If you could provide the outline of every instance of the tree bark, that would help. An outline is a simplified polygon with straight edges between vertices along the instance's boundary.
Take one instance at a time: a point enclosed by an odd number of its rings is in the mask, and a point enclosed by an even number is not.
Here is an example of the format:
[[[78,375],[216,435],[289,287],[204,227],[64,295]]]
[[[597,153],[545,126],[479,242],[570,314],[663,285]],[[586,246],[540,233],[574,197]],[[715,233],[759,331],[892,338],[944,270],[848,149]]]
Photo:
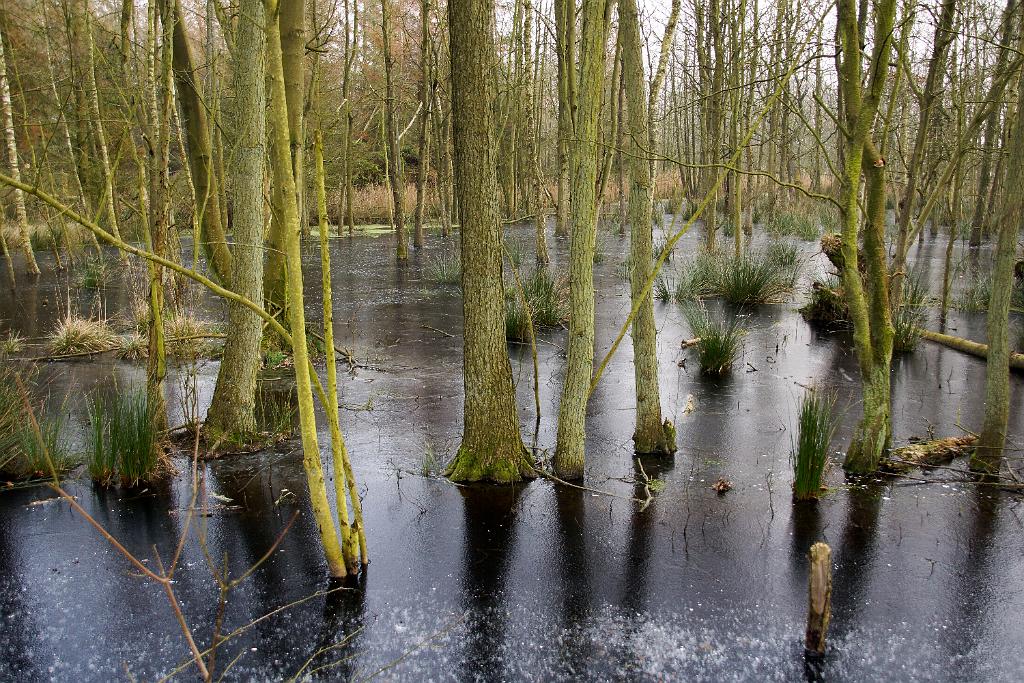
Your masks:
[[[533,474],[521,436],[505,334],[505,306],[502,276],[502,251],[498,200],[496,151],[492,133],[493,72],[496,55],[494,45],[494,3],[490,0],[448,0],[452,73],[452,108],[455,173],[462,235],[461,244],[464,327],[464,426],[462,443],[446,474],[454,481],[477,481],[512,482]]]
[[[1024,224],[1024,197],[1018,187],[1008,184],[1002,195],[1002,205],[998,217],[998,231],[990,301],[987,320],[988,344],[986,371],[985,410],[983,425],[971,463],[971,468],[989,475],[998,473],[1002,462],[1009,415],[1009,375],[1010,351],[1008,329],[1013,286],[1017,238]],[[1007,157],[1007,178],[1013,183],[1024,174],[1024,106],[1018,105]],[[1024,72],[1018,78],[1018,103],[1024,102]],[[1018,39],[1018,47],[1024,42]]]
[[[231,281],[231,254],[227,244],[224,224],[220,209],[219,187],[213,161],[213,155],[205,107],[198,89],[199,83],[196,73],[191,45],[188,37],[180,0],[172,0],[174,4],[174,27],[173,52],[175,84],[186,134],[189,166],[191,171],[195,193],[195,210],[201,217],[201,241],[212,270],[220,280],[227,283]]]
[[[652,295],[649,290],[644,296],[644,286],[650,276],[653,258],[652,217],[652,174],[647,152],[642,147],[648,142],[649,102],[644,74],[643,55],[637,4],[637,0],[619,0],[619,26],[630,139],[628,151],[630,183],[629,204],[629,219],[631,227],[631,297],[634,307],[638,299],[643,298],[632,326],[633,358],[636,392],[636,426],[633,437],[635,452],[643,454],[649,453],[670,454],[676,451],[675,430],[671,422],[662,418],[658,373],[656,332]]]
[[[266,39],[263,0],[242,0],[235,32],[234,68],[234,121],[237,131],[231,168],[231,200],[234,236],[232,289],[242,297],[257,302],[262,300],[264,209],[264,188],[266,145]],[[215,436],[221,434],[243,442],[249,440],[257,430],[255,418],[255,400],[262,333],[262,322],[257,314],[232,301],[228,306],[228,322],[231,333],[227,338],[207,421],[207,427]]]
[[[0,104],[2,104],[8,159],[8,163],[12,177],[16,180],[21,181],[20,167],[13,118],[10,86],[3,43],[4,35],[0,34]],[[14,189],[14,197],[20,246],[24,255],[26,272],[32,276],[40,275],[40,271],[35,258],[29,235],[29,229],[24,194],[20,189]]]
[[[602,101],[608,27],[610,22],[610,6],[607,0],[584,0],[582,7],[582,24],[580,58],[580,80],[571,151],[572,183],[570,194],[572,226],[570,240],[570,320],[566,371],[560,404],[556,447],[553,464],[558,475],[567,479],[580,479],[584,474],[586,405],[593,367],[595,332],[593,266],[596,237],[596,188],[598,155],[597,138],[598,121]]]

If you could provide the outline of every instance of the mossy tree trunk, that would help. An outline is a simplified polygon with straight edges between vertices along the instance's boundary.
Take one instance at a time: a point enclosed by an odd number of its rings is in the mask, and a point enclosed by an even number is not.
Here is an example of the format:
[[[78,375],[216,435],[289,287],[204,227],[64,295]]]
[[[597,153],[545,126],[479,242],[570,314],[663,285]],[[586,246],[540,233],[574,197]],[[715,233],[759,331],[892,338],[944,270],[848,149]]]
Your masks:
[[[988,354],[986,368],[985,411],[983,426],[970,464],[972,469],[988,474],[998,474],[1002,461],[1009,415],[1009,373],[1010,351],[1008,329],[1013,286],[1017,238],[1024,223],[1024,196],[1015,185],[1015,180],[1024,175],[1024,108],[1019,103],[1010,137],[1006,162],[1007,179],[998,216],[998,229],[994,268],[992,276],[992,291],[988,309]],[[1024,92],[1024,71],[1018,78],[1018,103]],[[1018,40],[1018,49],[1022,41]]]
[[[840,45],[837,61],[839,95],[843,106],[843,173],[840,192],[843,266],[841,276],[854,330],[853,336],[861,375],[863,402],[863,416],[854,433],[844,463],[846,469],[855,473],[874,471],[890,441],[890,369],[893,335],[889,305],[888,272],[885,242],[885,161],[878,153],[872,140],[875,121],[885,86],[892,47],[896,0],[882,0],[873,6],[861,4],[861,11],[874,13],[873,42],[867,64],[863,64],[861,25],[866,25],[867,15],[858,16],[857,0],[840,0],[838,4],[837,35]],[[863,279],[858,266],[858,247],[861,239],[859,200],[862,177],[865,184],[866,214],[864,218],[863,248],[866,267]],[[865,70],[869,75],[865,84],[861,81]]]
[[[335,577],[345,577],[347,572],[336,526],[328,500],[317,435],[303,304],[303,279],[301,267],[300,231],[296,193],[289,144],[288,110],[284,76],[277,0],[266,0],[267,66],[270,106],[268,116],[272,139],[273,156],[270,161],[274,183],[280,187],[281,206],[280,221],[284,240],[288,300],[294,305],[288,306],[288,317],[291,334],[304,464],[313,512],[317,522],[330,574]]]
[[[7,27],[3,26],[4,31],[0,35],[0,105],[2,103],[8,160],[11,176],[16,180],[21,181],[20,165],[13,121],[10,85],[6,63],[5,50],[3,44]],[[21,190],[14,189],[14,197],[17,220],[17,232],[21,248],[24,255],[26,272],[30,275],[38,275],[40,271],[35,258],[29,235],[29,229],[24,194]]]
[[[521,436],[505,334],[505,307],[502,274],[502,253],[498,199],[496,146],[492,133],[493,72],[496,56],[494,41],[494,3],[490,0],[448,0],[452,77],[452,107],[455,183],[460,215],[464,330],[464,423],[462,443],[446,474],[455,481],[513,482],[533,473]]]
[[[186,28],[180,0],[172,0],[174,4],[174,25],[173,52],[175,85],[186,134],[189,166],[192,177],[195,195],[195,211],[199,214],[202,233],[200,239],[212,270],[220,280],[226,283],[231,281],[231,254],[227,245],[224,218],[221,214],[219,195],[220,190],[214,165],[212,148],[205,106],[199,91],[199,80],[196,74],[195,61]]]
[[[288,109],[289,147],[293,174],[295,181],[296,202],[302,235],[308,235],[308,216],[305,199],[305,111],[307,94],[305,60],[307,46],[306,29],[306,0],[280,0],[280,12],[281,48]]]
[[[348,573],[354,575],[358,574],[360,553],[365,566],[367,562],[365,539],[362,533],[362,518],[359,498],[346,446],[340,430],[337,373],[333,329],[332,274],[329,244],[322,133],[318,127],[314,141],[314,158],[318,225],[321,259],[324,344],[326,352],[327,385],[324,392],[328,403],[323,407],[327,415],[331,434],[332,459],[336,502],[343,557]],[[356,522],[351,523],[346,497],[347,490],[350,494]]]
[[[230,181],[234,236],[232,290],[251,301],[261,301],[263,276],[264,188],[266,145],[266,39],[263,0],[241,0],[235,33],[234,68],[234,122],[236,129]],[[257,374],[260,366],[261,318],[246,307],[231,301],[228,306],[229,334],[227,338],[207,421],[207,428],[216,439],[222,435],[243,442],[251,439],[257,430],[255,418],[255,401]]]
[[[675,432],[672,422],[662,419],[658,376],[656,331],[651,291],[644,294],[644,286],[650,275],[653,260],[652,217],[652,177],[648,154],[642,147],[648,141],[649,105],[644,74],[643,49],[636,0],[619,0],[619,26],[630,139],[628,150],[630,183],[629,202],[629,220],[631,227],[631,297],[635,306],[638,298],[643,298],[632,326],[633,357],[636,391],[636,427],[633,437],[635,452],[671,454],[676,451]]]
[[[570,192],[571,233],[570,238],[570,317],[566,372],[561,396],[554,466],[560,477],[571,479],[581,479],[584,473],[586,405],[592,375],[595,337],[593,265],[596,239],[596,188],[598,157],[597,134],[603,91],[607,36],[610,19],[610,3],[606,0],[584,0],[582,7],[580,70],[571,154],[572,182]]]

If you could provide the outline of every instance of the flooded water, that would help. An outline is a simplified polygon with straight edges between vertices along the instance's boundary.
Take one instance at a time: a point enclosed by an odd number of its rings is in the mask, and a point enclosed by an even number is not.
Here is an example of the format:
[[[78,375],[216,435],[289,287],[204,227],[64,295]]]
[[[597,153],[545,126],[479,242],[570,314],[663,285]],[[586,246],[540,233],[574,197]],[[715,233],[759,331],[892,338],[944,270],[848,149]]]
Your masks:
[[[426,452],[449,458],[458,445],[461,417],[461,302],[458,288],[431,283],[427,266],[447,245],[435,238],[405,266],[395,265],[389,236],[333,239],[336,340],[364,364],[342,379],[342,424],[362,492],[371,563],[358,585],[329,584],[307,498],[298,442],[203,464],[206,490],[232,500],[200,520],[187,541],[173,585],[200,648],[209,645],[217,617],[217,591],[206,556],[239,575],[266,553],[294,513],[299,516],[270,558],[228,596],[222,633],[238,630],[218,651],[216,670],[230,680],[289,678],[435,680],[948,680],[1021,680],[1024,675],[1024,509],[1020,497],[973,485],[947,470],[911,473],[912,478],[845,482],[837,461],[827,477],[833,488],[818,505],[792,505],[789,455],[797,403],[807,384],[836,389],[843,421],[833,445],[841,449],[859,415],[857,369],[848,334],[819,332],[802,321],[795,302],[746,310],[743,357],[729,377],[702,378],[692,351],[679,350],[690,331],[676,304],[656,304],[663,406],[678,428],[680,449],[674,458],[634,460],[631,448],[634,394],[628,337],[589,402],[586,491],[539,480],[514,487],[460,486],[421,474]],[[144,579],[64,502],[44,487],[0,493],[0,680],[195,679],[188,649],[162,590]],[[925,342],[916,351],[893,362],[893,419],[896,442],[978,428],[983,412],[984,362]],[[187,460],[178,460],[182,474],[162,490],[95,489],[82,474],[67,489],[111,533],[152,567],[173,554],[191,496]],[[544,332],[539,352],[541,419],[536,435],[530,350],[511,347],[525,437],[542,454],[554,446],[565,331]],[[142,380],[141,365],[103,359],[43,365],[38,374],[51,410],[65,411],[73,435],[82,431],[88,391]],[[807,665],[802,652],[808,547],[822,539],[833,547],[834,581],[830,645],[824,660]],[[38,285],[0,293],[0,334],[11,328],[32,339],[45,334],[68,306],[66,277],[45,275]],[[597,267],[597,348],[603,357],[628,311],[628,287],[619,272],[629,242],[609,233],[601,242],[607,256]],[[944,248],[927,245],[914,256],[937,294]],[[1017,458],[1023,434],[1020,381],[1013,378],[1010,455]],[[318,320],[319,257],[311,243],[307,251],[308,312]],[[984,315],[962,314],[949,322],[955,334],[984,341]],[[218,363],[208,360],[196,369],[200,414],[208,403]],[[632,499],[646,497],[637,480],[641,469],[665,484],[646,509]],[[180,370],[168,381],[173,425],[182,420],[179,396]],[[109,314],[122,310],[128,294],[113,287],[102,300]],[[556,270],[565,263],[567,244],[552,241]],[[721,476],[734,484],[724,496],[709,488]],[[695,249],[697,234],[685,239],[676,260]],[[529,229],[517,227],[515,238],[528,245]],[[220,304],[206,301],[205,314],[218,316]],[[812,269],[822,265],[807,246]],[[697,410],[683,414],[691,394]]]

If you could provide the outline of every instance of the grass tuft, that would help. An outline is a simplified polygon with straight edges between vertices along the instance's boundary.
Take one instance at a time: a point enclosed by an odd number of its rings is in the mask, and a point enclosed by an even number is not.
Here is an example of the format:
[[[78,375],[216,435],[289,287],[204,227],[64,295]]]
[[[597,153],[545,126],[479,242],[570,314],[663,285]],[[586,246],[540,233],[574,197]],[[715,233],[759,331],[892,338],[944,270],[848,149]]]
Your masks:
[[[108,485],[119,479],[125,486],[134,486],[160,478],[166,471],[161,454],[158,434],[155,428],[145,391],[139,388],[125,392],[118,392],[102,398],[94,395],[90,403],[89,420],[88,468],[90,475],[97,483]]]
[[[426,275],[429,280],[437,284],[444,285],[460,285],[462,280],[461,258],[459,254],[452,250],[447,250],[435,257],[428,263]]]
[[[835,419],[833,414],[835,402],[835,393],[807,390],[801,400],[798,422],[798,438],[791,451],[791,458],[794,469],[793,498],[798,501],[816,500],[820,494],[822,478],[828,463],[828,455],[832,437],[835,430]]]
[[[686,307],[684,312],[694,337],[700,340],[696,345],[701,370],[704,374],[720,376],[730,371],[739,352],[741,339],[745,332],[739,325],[736,316],[727,321],[713,320],[703,303]]]
[[[58,325],[49,337],[48,348],[53,355],[65,355],[95,353],[112,350],[118,345],[117,336],[105,320],[96,320],[88,319],[69,314]]]
[[[27,412],[24,399],[20,393],[13,368],[0,366],[0,472],[13,479],[38,479],[51,477],[55,470],[58,475],[72,468],[74,460],[64,436],[65,426],[62,412],[55,417],[42,415],[41,410],[32,409],[39,428],[38,435]]]
[[[17,332],[10,331],[5,338],[0,339],[0,357],[7,357],[21,352],[24,348],[24,340]]]
[[[912,273],[903,279],[901,304],[892,314],[893,333],[893,351],[900,353],[914,351],[920,339],[920,331],[927,319],[927,309],[930,299],[927,287],[919,275]]]
[[[568,301],[568,289],[566,279],[553,277],[547,268],[539,268],[521,279],[524,295],[531,311],[534,327],[555,327],[567,321],[569,316]],[[506,288],[506,336],[508,340],[522,342],[529,340],[529,330],[527,316],[522,304],[522,299],[515,283]]]
[[[775,250],[754,250],[735,255],[722,256],[717,273],[716,289],[721,296],[731,303],[745,305],[782,302],[793,291],[800,274],[801,263],[795,253],[777,246]]]

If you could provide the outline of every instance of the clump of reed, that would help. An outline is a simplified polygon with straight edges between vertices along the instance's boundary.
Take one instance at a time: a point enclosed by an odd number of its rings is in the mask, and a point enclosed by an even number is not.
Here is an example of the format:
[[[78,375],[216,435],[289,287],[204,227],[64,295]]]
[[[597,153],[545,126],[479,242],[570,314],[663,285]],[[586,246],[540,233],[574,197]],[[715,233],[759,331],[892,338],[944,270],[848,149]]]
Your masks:
[[[721,297],[733,304],[746,305],[782,302],[793,292],[803,267],[803,261],[797,248],[789,243],[779,243],[766,248],[743,251],[738,255],[731,252],[700,250],[680,268],[674,281],[674,292],[672,296],[679,304],[707,297]]]
[[[179,311],[166,316],[164,320],[164,333],[166,341],[166,351],[169,355],[180,358],[189,359],[211,357],[217,354],[220,348],[218,341],[221,336],[218,332],[215,325],[189,312]]]
[[[534,327],[555,327],[567,321],[569,315],[567,282],[563,279],[554,277],[547,268],[539,268],[520,279]],[[512,282],[506,289],[506,338],[511,341],[523,342],[529,340],[529,319],[523,305],[522,296],[516,283]]]
[[[106,320],[99,320],[84,318],[73,314],[69,314],[60,321],[55,329],[50,333],[47,345],[50,353],[54,355],[66,355],[98,353],[115,349],[118,344],[117,335]]]
[[[24,349],[24,339],[17,333],[13,331],[9,331],[7,335],[0,339],[0,358],[2,358],[19,353]]]
[[[895,352],[909,352],[915,349],[920,339],[920,331],[927,319],[927,309],[930,299],[927,287],[923,283],[922,278],[912,273],[902,279],[902,295],[900,305],[892,312],[893,338],[893,348]]]
[[[771,213],[766,222],[765,227],[768,234],[774,237],[791,236],[804,241],[816,241],[820,238],[821,228],[817,214],[791,209]]]
[[[722,256],[717,271],[716,291],[730,303],[745,305],[781,302],[794,291],[800,272],[800,262],[792,253],[784,249],[775,248],[775,250],[759,249]]]
[[[37,407],[29,407],[19,385],[15,371],[9,367],[0,367],[0,472],[13,479],[40,479],[62,474],[74,466],[74,460],[64,436],[65,424],[62,411],[55,416],[45,414]]]
[[[807,390],[801,400],[798,419],[798,434],[796,442],[792,445],[791,458],[794,470],[793,497],[796,501],[816,500],[822,489],[822,478],[827,467],[829,450],[836,423],[834,416],[835,393],[817,390]]]
[[[427,263],[426,276],[433,283],[443,285],[461,285],[462,278],[461,259],[459,254],[453,250],[445,250]]]
[[[847,326],[849,322],[849,312],[843,293],[841,282],[838,276],[832,274],[828,274],[823,277],[815,279],[808,294],[808,301],[798,310],[807,322],[826,324],[830,326]]]
[[[717,376],[724,375],[730,371],[741,347],[741,340],[746,331],[740,326],[737,318],[733,315],[727,320],[713,320],[703,303],[687,306],[684,313],[693,335],[698,340],[696,346],[701,371],[705,374]]]
[[[157,480],[167,474],[169,468],[163,456],[159,435],[155,427],[152,412],[144,389],[137,388],[126,392],[117,392],[105,396],[93,395],[90,401],[87,464],[90,477],[99,484],[110,485],[117,481],[129,487]]]
[[[101,256],[94,256],[87,259],[75,268],[78,274],[78,283],[80,287],[88,289],[97,289],[105,286],[111,277],[111,270],[106,259]]]
[[[693,258],[683,263],[675,279],[673,297],[677,302],[681,304],[705,297],[715,295],[717,291],[718,273],[720,266],[720,258],[718,254],[701,248]]]

